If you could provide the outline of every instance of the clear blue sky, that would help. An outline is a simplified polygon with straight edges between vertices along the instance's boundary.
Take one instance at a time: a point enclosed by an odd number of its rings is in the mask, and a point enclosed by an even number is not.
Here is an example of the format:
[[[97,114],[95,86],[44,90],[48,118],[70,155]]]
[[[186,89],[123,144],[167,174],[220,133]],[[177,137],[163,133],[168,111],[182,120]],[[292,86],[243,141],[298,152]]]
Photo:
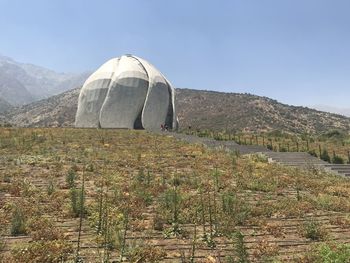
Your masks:
[[[21,0],[0,0],[0,54],[6,55],[22,62],[28,62],[60,71],[70,71],[77,72],[95,69],[109,58],[116,57],[126,53],[132,53],[148,60],[163,72],[176,87],[184,88],[205,89],[232,92],[247,92],[270,97],[289,104],[302,105],[324,104],[350,108],[350,0],[344,0],[184,0]]]

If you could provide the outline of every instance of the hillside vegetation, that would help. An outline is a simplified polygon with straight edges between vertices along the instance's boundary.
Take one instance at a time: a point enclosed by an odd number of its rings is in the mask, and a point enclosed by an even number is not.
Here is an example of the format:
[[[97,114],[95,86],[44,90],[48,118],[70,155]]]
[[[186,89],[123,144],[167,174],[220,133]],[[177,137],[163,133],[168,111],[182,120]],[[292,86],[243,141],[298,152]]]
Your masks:
[[[331,256],[337,262],[348,262],[350,258],[350,231],[350,181],[341,177],[328,175],[315,170],[298,170],[267,163],[261,155],[239,156],[232,153],[210,150],[200,146],[177,141],[172,136],[152,134],[142,131],[84,129],[28,129],[0,128],[0,258],[1,262],[61,262],[74,260],[78,262],[170,262],[273,262],[325,262]]]
[[[316,134],[292,134],[279,131],[263,132],[258,133],[256,132],[235,132],[231,133],[228,131],[218,132],[214,132],[206,130],[199,130],[187,129],[182,132],[186,134],[190,134],[201,137],[206,137],[214,139],[218,141],[234,141],[241,145],[256,145],[265,147],[270,150],[277,152],[306,152],[327,162],[338,164],[343,164],[347,163],[350,164],[350,135],[347,131],[333,130],[324,133]]]
[[[296,107],[283,104],[271,99],[248,94],[227,93],[184,89],[177,89],[176,103],[181,130],[186,130],[190,125],[193,130],[203,130],[237,132],[241,131],[246,132],[266,132],[276,130],[284,131],[290,133],[321,133],[336,129],[349,131],[350,127],[350,118],[339,115],[318,111],[302,107]],[[79,89],[75,89],[56,96],[14,109],[6,115],[7,121],[17,126],[24,127],[51,127],[62,126],[66,127],[73,126],[77,105],[79,93]]]
[[[226,130],[230,132],[263,132],[277,130],[293,133],[319,133],[334,129],[350,130],[350,118],[339,115],[323,112],[303,107],[299,107],[283,104],[269,98],[248,94],[228,93],[209,91],[201,91],[186,89],[182,89],[177,91],[177,102],[179,118],[181,127],[185,129],[190,126],[194,129],[218,131]]]

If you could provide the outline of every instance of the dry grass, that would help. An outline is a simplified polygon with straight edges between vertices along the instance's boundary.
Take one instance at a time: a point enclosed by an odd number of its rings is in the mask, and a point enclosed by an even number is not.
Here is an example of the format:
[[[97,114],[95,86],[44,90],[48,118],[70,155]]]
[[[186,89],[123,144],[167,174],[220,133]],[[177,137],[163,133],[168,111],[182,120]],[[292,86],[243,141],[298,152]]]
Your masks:
[[[171,137],[152,134],[142,131],[77,129],[4,129],[0,129],[0,223],[1,227],[0,252],[0,261],[7,262],[57,262],[81,259],[85,262],[110,262],[121,259],[131,262],[228,262],[247,253],[249,261],[262,261],[275,260],[297,262],[310,262],[316,244],[333,241],[340,244],[350,243],[350,180],[313,171],[302,171],[266,163],[254,156],[239,157],[225,152],[209,150],[200,146],[179,142]],[[24,235],[10,236],[14,221],[24,223]],[[243,235],[243,243],[239,247],[234,236],[240,231]],[[16,209],[21,211],[22,218],[13,217]],[[84,192],[81,191],[84,177]]]

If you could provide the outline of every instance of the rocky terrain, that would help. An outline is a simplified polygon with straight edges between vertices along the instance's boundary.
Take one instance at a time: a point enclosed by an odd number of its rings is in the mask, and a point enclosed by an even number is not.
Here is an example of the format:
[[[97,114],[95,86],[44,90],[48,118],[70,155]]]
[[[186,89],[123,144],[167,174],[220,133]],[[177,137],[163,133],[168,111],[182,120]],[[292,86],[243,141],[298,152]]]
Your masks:
[[[51,127],[72,126],[74,122],[75,115],[77,108],[77,103],[80,89],[74,89],[64,93],[26,105],[16,108],[5,115],[5,120],[8,122],[17,126],[26,127],[36,126],[37,127]]]
[[[280,103],[272,99],[249,94],[227,93],[208,91],[201,91],[185,89],[178,91],[177,98],[180,124],[185,127],[190,125],[195,128],[217,130],[240,131],[263,131],[280,130],[295,133],[314,133],[323,132],[332,129],[341,129],[348,130],[350,127],[350,118],[345,117],[340,115],[323,112],[303,107],[292,106]]]
[[[350,118],[340,115],[323,112],[303,107],[299,107],[283,104],[269,98],[257,96],[249,94],[227,93],[208,91],[185,89],[177,89],[176,105],[180,124],[180,129],[187,129],[189,125],[193,129],[207,129],[220,131],[224,130],[233,131],[262,131],[281,130],[292,133],[321,133],[333,129],[350,130]],[[74,89],[55,96],[17,108],[6,114],[6,119],[14,125],[23,127],[60,126],[73,126],[79,93],[79,89]]]

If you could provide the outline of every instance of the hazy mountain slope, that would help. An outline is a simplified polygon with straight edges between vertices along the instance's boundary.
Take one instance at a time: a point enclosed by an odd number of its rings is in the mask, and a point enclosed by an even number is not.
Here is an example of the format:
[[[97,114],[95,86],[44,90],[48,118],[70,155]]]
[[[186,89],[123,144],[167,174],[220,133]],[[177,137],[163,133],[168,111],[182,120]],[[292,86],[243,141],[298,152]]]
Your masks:
[[[310,132],[312,133],[325,131],[331,129],[350,129],[350,118],[343,116],[319,111],[303,107],[289,106],[268,98],[247,94],[227,93],[208,91],[202,91],[182,89],[177,91],[178,112],[179,120],[182,127],[186,127],[190,125],[195,128],[206,129],[221,130],[225,129],[229,130],[264,131],[277,129],[292,132]]]
[[[10,110],[12,107],[7,101],[0,97],[0,113]]]
[[[49,126],[53,127],[62,126],[72,126],[74,122],[76,110],[77,110],[77,102],[80,90],[80,88],[67,91],[61,94],[26,105],[16,108],[10,112],[5,115],[5,116],[12,124],[25,127],[32,126],[42,127]]]
[[[3,63],[5,64],[0,64],[0,98],[4,99],[9,103],[13,105],[19,105],[28,103],[34,100],[32,95],[26,88],[22,83],[22,82],[18,80],[18,76],[25,75],[24,71],[14,65]]]
[[[328,112],[339,114],[349,117],[350,117],[350,108],[342,108],[334,107],[326,105],[315,105],[310,107],[313,108],[317,110]]]
[[[77,87],[81,86],[88,76],[88,72],[77,74],[58,73],[54,71],[36,65],[21,63],[17,62],[10,58],[2,56],[0,56],[0,83],[3,83],[0,87],[0,97],[4,98],[11,103],[17,105],[21,105],[36,100],[49,97]],[[26,92],[21,92],[21,98],[14,98],[10,100],[2,95],[6,91],[12,90],[12,92],[19,93],[17,85],[21,85],[22,89],[25,88]],[[16,85],[12,84],[16,82]]]
[[[198,128],[202,129],[240,131],[240,130],[251,131],[267,131],[278,129],[290,132],[296,132],[300,133],[305,132],[321,132],[333,129],[350,129],[350,118],[339,115],[322,112],[303,107],[289,106],[268,98],[247,94],[228,93],[183,89],[177,89],[177,97],[176,101],[180,125],[180,129],[184,129],[190,126],[194,129]],[[20,126],[73,126],[79,93],[79,89],[75,89],[59,95],[15,109],[7,116],[13,124]]]

